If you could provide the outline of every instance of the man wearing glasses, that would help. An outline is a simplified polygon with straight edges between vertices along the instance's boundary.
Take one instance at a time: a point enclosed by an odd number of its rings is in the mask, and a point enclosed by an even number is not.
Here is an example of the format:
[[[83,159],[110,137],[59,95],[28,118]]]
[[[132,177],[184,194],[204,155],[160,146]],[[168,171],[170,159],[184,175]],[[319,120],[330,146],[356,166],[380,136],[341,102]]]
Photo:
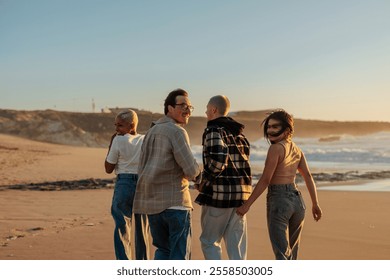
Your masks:
[[[182,89],[177,89],[169,93],[165,100],[164,107],[165,116],[154,122],[146,134],[141,150],[140,162],[138,172],[139,177],[134,202],[134,213],[148,214],[151,234],[153,238],[153,245],[157,248],[154,259],[159,260],[190,260],[192,235],[191,230],[192,201],[189,190],[189,180],[198,181],[201,170],[194,157],[190,148],[189,137],[183,126],[187,124],[190,116],[194,108],[191,104],[187,92]]]

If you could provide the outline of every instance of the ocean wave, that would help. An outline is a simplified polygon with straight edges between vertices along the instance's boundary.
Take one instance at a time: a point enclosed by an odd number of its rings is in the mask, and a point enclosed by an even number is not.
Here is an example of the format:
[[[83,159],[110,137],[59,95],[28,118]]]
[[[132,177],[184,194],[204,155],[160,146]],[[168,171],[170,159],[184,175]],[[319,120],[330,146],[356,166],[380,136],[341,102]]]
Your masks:
[[[341,135],[339,139],[340,140],[328,142],[321,141],[317,138],[293,138],[294,142],[297,143],[304,153],[309,162],[326,163],[348,163],[352,169],[354,165],[367,164],[379,164],[382,166],[390,163],[390,136],[390,132],[381,132],[375,134],[360,136]],[[251,161],[258,163],[263,163],[266,157],[269,145],[264,139],[260,139],[251,143]],[[196,159],[201,161],[202,157],[202,146],[193,146],[192,149]]]

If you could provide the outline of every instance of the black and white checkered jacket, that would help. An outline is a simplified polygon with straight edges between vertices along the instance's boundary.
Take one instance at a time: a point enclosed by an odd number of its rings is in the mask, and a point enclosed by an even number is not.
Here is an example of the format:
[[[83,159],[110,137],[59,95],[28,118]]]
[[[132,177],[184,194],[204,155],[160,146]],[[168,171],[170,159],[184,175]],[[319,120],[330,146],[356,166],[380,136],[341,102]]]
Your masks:
[[[230,208],[240,206],[250,196],[252,189],[252,182],[251,169],[249,160],[250,152],[250,145],[247,139],[242,133],[244,126],[229,117],[221,117],[214,120],[209,121],[203,135],[202,143],[203,147],[203,160],[204,170],[202,174],[202,178],[203,186],[195,202],[202,205],[207,205],[220,208]]]

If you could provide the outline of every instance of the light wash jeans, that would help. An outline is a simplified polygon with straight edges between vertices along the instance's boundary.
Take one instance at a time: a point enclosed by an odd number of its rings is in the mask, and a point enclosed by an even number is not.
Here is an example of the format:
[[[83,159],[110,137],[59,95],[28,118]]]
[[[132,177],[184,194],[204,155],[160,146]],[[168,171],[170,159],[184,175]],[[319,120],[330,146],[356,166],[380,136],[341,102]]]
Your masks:
[[[121,260],[127,260],[132,258],[131,250],[131,233],[133,200],[134,198],[138,175],[134,174],[118,174],[116,182],[112,201],[111,212],[115,223],[114,238],[114,244],[116,259]],[[135,237],[135,254],[137,260],[145,260],[149,258],[149,228],[147,216],[143,214],[134,214],[135,222],[135,227],[134,231]]]
[[[230,260],[245,260],[247,256],[247,225],[246,214],[242,217],[236,214],[236,208],[220,208],[204,205],[202,206],[201,223],[202,232],[200,237],[201,245],[204,257],[207,260],[222,260],[222,253],[221,242],[223,237],[225,243],[228,256]]]
[[[298,252],[301,234],[304,222],[305,212],[305,205],[301,194],[294,184],[287,184],[283,185],[271,185],[268,187],[267,200],[267,218],[269,234],[276,260],[296,260]]]
[[[185,210],[167,209],[162,212],[157,214],[148,215],[151,234],[153,238],[153,244],[156,248],[154,260],[189,260],[191,256],[191,243],[192,233],[191,228],[192,210]]]

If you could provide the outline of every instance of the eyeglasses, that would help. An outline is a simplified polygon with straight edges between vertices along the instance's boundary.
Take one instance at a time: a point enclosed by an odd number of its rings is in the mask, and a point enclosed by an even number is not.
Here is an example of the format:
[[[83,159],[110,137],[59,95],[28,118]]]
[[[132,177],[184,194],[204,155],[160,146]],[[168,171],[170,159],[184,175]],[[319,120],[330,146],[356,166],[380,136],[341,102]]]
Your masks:
[[[194,107],[190,105],[188,105],[185,103],[181,103],[179,104],[175,104],[175,106],[180,106],[180,107],[182,111],[187,111],[188,109],[191,113],[192,112],[194,111]]]

